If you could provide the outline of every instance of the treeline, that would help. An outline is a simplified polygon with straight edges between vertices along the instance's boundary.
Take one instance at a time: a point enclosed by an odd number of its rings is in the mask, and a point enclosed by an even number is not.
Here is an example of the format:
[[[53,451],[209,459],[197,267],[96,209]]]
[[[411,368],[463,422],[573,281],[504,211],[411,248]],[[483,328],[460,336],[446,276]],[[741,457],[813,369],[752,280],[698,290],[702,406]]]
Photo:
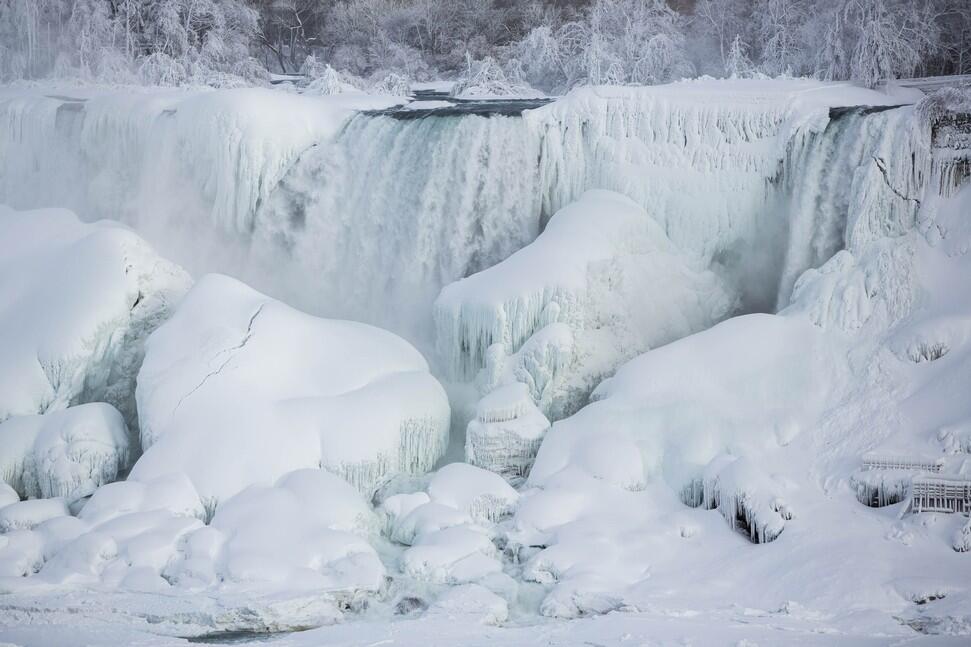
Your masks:
[[[531,87],[557,93],[582,84],[654,84],[691,76],[810,76],[830,80],[854,79],[871,86],[890,78],[971,73],[971,0],[471,0],[0,0],[0,76],[3,80],[76,77],[103,82],[222,85],[265,81],[270,72],[340,75],[341,80],[354,85],[385,84],[394,79],[461,78],[466,85],[518,92]]]

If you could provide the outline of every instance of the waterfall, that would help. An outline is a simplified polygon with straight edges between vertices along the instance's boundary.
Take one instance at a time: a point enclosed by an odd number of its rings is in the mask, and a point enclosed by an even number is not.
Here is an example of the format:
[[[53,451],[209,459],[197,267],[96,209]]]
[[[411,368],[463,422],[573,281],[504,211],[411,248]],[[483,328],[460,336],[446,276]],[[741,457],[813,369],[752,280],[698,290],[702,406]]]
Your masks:
[[[342,315],[378,322],[401,321],[422,309],[428,318],[431,303],[444,285],[495,264],[535,238],[540,226],[539,143],[519,117],[469,115],[407,119],[361,114],[353,117],[333,141],[311,148],[299,158],[258,215],[255,225],[256,248],[263,250],[283,249],[291,261],[312,274],[327,300],[347,306]]]
[[[928,156],[924,153],[912,107],[893,109],[856,108],[835,110],[823,131],[797,133],[790,143],[784,169],[786,214],[788,240],[778,287],[776,310],[788,305],[793,285],[804,271],[821,265],[841,249],[858,247],[877,236],[900,235],[914,224],[927,171]]]

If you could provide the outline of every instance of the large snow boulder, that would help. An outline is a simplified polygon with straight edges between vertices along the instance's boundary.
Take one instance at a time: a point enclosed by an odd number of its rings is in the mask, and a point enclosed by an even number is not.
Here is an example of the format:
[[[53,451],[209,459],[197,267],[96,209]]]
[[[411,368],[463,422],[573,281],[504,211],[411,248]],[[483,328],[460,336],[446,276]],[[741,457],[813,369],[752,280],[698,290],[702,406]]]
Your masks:
[[[186,563],[172,565],[169,572],[178,580],[190,581],[199,578],[199,549],[205,545],[205,556],[219,580],[240,583],[256,582],[265,585],[278,584],[290,589],[301,588],[336,591],[377,590],[382,584],[385,571],[380,559],[367,540],[367,534],[374,526],[374,516],[361,494],[341,479],[320,469],[304,469],[285,475],[273,486],[252,486],[223,503],[219,508],[209,527],[200,532],[201,538],[189,538]]]
[[[128,463],[129,449],[128,433],[123,419],[119,411],[107,403],[90,403],[41,415],[15,416],[0,424],[0,476],[24,498],[62,497],[70,501],[92,494],[96,488],[115,479]]]
[[[138,380],[137,398],[144,454],[134,467],[130,478],[144,481],[176,470],[187,474],[208,506],[237,493],[252,484],[273,482],[285,473],[302,468],[326,468],[346,479],[368,498],[395,473],[426,473],[445,452],[451,411],[443,388],[430,374],[424,358],[407,342],[388,332],[360,323],[321,319],[299,312],[224,275],[207,275],[189,293],[173,317],[152,335]]]
[[[134,381],[142,356],[143,339],[167,317],[171,308],[191,283],[186,272],[159,257],[141,238],[123,226],[110,222],[82,223],[73,213],[58,208],[19,212],[0,205],[0,340],[0,421],[14,415],[38,414],[85,402],[106,401],[119,408],[130,426],[135,426]]]
[[[565,417],[583,405],[592,387],[633,355],[709,327],[732,312],[736,300],[725,285],[699,258],[680,252],[646,210],[620,194],[594,189],[554,214],[543,233],[532,243],[499,264],[444,288],[434,306],[438,347],[454,377],[469,379],[485,367],[489,375],[479,380],[485,393],[500,383],[519,381],[530,385],[533,398],[551,418]],[[536,346],[527,357],[515,356],[526,345]],[[542,343],[529,341],[538,332],[543,338]]]

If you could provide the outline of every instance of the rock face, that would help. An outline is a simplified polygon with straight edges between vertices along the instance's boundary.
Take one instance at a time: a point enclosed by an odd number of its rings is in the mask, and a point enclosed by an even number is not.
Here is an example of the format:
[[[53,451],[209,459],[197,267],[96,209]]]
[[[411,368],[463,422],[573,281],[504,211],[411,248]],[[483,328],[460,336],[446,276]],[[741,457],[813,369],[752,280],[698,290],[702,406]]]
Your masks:
[[[175,315],[150,338],[137,389],[142,443],[146,452],[133,468],[132,479],[144,480],[175,471],[185,472],[209,507],[255,483],[271,482],[294,469],[323,467],[345,478],[369,499],[383,482],[399,473],[426,473],[446,450],[450,411],[444,390],[429,373],[425,360],[411,345],[391,333],[360,323],[320,319],[303,313],[259,293],[232,278],[208,274],[189,293]]]
[[[70,502],[91,494],[96,488],[115,479],[128,463],[129,451],[128,434],[123,418],[116,408],[104,403],[91,403],[41,415],[15,416],[0,424],[0,477],[16,490],[22,498],[39,498],[62,497]]]
[[[134,403],[134,380],[142,359],[144,339],[162,322],[190,284],[189,276],[177,266],[160,258],[141,238],[123,226],[105,221],[89,224],[80,222],[72,212],[59,209],[16,211],[0,206],[0,338],[6,343],[0,344],[0,421],[14,415],[29,415],[61,409],[78,403],[104,401],[118,407],[134,434],[137,424]]]

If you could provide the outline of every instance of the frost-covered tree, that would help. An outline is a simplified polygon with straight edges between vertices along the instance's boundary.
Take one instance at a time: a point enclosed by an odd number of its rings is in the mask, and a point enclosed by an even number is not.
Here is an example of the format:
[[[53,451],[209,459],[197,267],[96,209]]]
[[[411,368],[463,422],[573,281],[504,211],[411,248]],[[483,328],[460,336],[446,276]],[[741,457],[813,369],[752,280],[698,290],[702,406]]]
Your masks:
[[[752,76],[755,72],[755,67],[748,55],[749,46],[741,39],[741,35],[737,34],[731,44],[725,65],[726,71],[732,78],[746,78]]]
[[[806,0],[756,0],[753,15],[757,28],[758,42],[762,44],[761,57],[761,71],[772,76],[783,74],[797,74],[803,71],[805,61],[804,57],[805,49],[800,41],[801,32],[809,7]]]

